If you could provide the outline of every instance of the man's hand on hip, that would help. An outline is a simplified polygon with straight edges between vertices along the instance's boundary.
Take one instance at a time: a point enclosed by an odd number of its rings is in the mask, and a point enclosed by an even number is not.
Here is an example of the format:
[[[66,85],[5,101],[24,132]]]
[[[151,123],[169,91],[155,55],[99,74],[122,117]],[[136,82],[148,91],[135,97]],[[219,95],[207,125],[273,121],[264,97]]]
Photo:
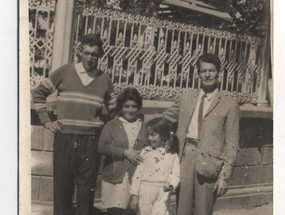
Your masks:
[[[53,132],[54,133],[61,132],[62,130],[62,128],[63,126],[61,121],[54,121],[52,122],[46,122],[44,125],[45,128]]]

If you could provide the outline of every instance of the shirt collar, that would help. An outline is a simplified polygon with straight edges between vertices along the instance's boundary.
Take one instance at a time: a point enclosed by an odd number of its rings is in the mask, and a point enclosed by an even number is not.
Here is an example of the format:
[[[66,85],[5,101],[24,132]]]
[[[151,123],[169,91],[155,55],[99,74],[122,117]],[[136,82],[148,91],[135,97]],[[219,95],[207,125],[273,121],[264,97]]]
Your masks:
[[[75,68],[77,73],[79,74],[77,75],[86,74],[87,74],[87,72],[83,66],[82,62],[75,64]],[[98,69],[97,71],[99,72],[98,74],[99,76],[102,72],[102,71]]]
[[[158,151],[162,154],[166,154],[166,150],[165,147],[150,147],[154,150],[157,150]]]
[[[135,123],[139,121],[143,121],[139,118],[133,122],[130,122],[125,119],[121,116],[117,116],[117,117],[121,122],[126,123]]]
[[[199,94],[199,98],[200,100],[205,93],[207,96],[206,98],[209,102],[210,101],[218,94],[219,90],[217,87],[215,90],[209,93],[206,94],[206,93],[201,89]]]

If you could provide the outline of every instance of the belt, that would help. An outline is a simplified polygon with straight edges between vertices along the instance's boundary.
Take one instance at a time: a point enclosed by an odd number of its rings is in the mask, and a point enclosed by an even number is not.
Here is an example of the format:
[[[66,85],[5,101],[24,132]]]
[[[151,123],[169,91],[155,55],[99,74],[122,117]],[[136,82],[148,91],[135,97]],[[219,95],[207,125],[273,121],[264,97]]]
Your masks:
[[[197,139],[186,137],[185,142],[185,143],[189,144],[193,144],[193,145],[197,146],[199,142],[199,139]]]

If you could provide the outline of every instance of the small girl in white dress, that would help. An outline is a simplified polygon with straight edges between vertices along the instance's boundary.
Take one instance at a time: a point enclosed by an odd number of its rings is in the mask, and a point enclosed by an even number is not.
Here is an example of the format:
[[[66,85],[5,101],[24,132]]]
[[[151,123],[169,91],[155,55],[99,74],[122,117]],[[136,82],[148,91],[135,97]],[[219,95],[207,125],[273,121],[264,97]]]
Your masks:
[[[180,180],[180,170],[178,154],[178,140],[176,136],[171,133],[169,122],[163,118],[154,118],[147,125],[149,146],[143,149],[140,154],[143,160],[137,167],[132,179],[130,207],[140,215],[169,215],[169,194],[177,188]]]

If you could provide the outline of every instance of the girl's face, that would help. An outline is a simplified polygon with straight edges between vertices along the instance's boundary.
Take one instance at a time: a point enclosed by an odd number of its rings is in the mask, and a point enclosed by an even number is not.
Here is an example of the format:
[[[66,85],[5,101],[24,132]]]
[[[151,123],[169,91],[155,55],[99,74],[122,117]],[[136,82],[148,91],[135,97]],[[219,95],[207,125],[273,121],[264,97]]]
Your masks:
[[[150,128],[152,127],[147,127],[148,135],[148,139],[150,146],[155,148],[158,147],[162,147],[164,144],[159,134],[155,132]]]
[[[121,112],[122,113],[122,117],[126,120],[130,122],[135,121],[137,118],[139,111],[139,110],[138,106],[136,102],[132,100],[128,100],[123,104]]]

